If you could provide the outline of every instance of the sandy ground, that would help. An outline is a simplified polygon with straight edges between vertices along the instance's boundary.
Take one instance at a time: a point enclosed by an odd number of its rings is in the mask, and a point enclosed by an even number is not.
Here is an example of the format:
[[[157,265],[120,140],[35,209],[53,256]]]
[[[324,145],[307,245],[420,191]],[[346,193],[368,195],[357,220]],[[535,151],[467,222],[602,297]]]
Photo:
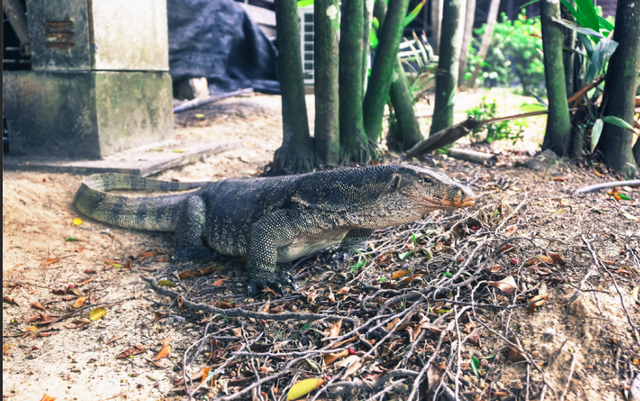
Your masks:
[[[111,227],[83,218],[71,203],[83,177],[66,174],[3,172],[3,355],[3,397],[15,400],[38,400],[47,394],[59,400],[181,399],[172,392],[176,380],[181,377],[182,354],[201,335],[203,326],[182,320],[170,308],[170,300],[151,291],[140,277],[168,266],[166,254],[172,247],[171,235],[159,233],[145,233]],[[540,346],[539,357],[552,365],[556,384],[562,386],[577,344],[599,352],[580,354],[580,364],[587,366],[575,380],[593,382],[570,394],[569,399],[615,399],[619,385],[615,376],[604,379],[592,369],[594,365],[605,365],[610,376],[624,364],[640,369],[637,360],[616,361],[612,337],[631,345],[631,335],[615,289],[603,288],[597,300],[587,297],[568,309],[563,306],[573,289],[559,286],[556,299],[534,319],[524,313],[516,316],[514,326],[529,334],[532,342],[545,338],[540,331],[559,322],[564,325],[563,334]],[[259,175],[282,141],[282,123],[279,96],[254,95],[248,103],[245,98],[229,99],[206,108],[183,113],[176,118],[176,137],[210,141],[241,139],[245,147],[210,157],[199,163],[158,174],[159,179],[200,178],[211,180]],[[593,174],[578,174],[570,184],[540,178],[539,173],[529,172],[527,181],[519,170],[499,174],[523,177],[517,185],[548,189],[547,199],[568,197],[569,189],[594,178]],[[524,143],[517,144],[516,149],[535,149],[542,140],[545,117],[532,118]],[[487,97],[495,96],[503,114],[517,112],[520,104],[532,100],[495,89]],[[25,330],[39,323],[38,314],[59,316],[76,311],[74,316],[59,323],[55,330]],[[624,286],[627,305],[637,320],[638,307],[628,294],[632,286],[637,286],[639,273],[628,260],[630,275]],[[456,107],[456,121],[466,118],[464,111],[474,105],[484,93],[479,91],[464,98]],[[155,362],[154,357],[169,334],[173,348],[168,358]],[[133,358],[118,358],[119,354],[137,345],[149,346],[149,350]],[[107,316],[94,322],[86,320],[91,310],[103,305]],[[433,106],[423,102],[417,106],[419,115],[429,115]],[[313,96],[307,96],[309,115],[313,124]],[[480,171],[478,167],[467,164],[467,174]],[[568,344],[563,352],[556,351],[560,341]],[[80,226],[72,224],[75,217],[85,220]],[[535,223],[542,231],[546,223],[543,219]],[[549,393],[546,399],[558,399],[558,393]],[[639,216],[638,206],[634,206],[629,212]],[[546,208],[547,218],[558,218]],[[495,144],[499,148],[511,148],[510,144]],[[513,370],[511,380],[523,372]],[[156,313],[168,314],[158,321]],[[79,298],[87,298],[76,308]]]

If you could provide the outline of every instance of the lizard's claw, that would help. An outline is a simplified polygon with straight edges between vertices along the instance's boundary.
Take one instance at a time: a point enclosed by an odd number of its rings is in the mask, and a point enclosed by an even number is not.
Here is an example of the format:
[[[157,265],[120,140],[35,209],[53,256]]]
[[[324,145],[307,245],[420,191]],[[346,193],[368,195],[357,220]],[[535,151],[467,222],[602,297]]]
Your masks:
[[[343,266],[347,264],[350,259],[350,255],[348,253],[344,252],[338,252],[332,256],[332,260],[330,263],[330,267],[334,270],[341,270]]]

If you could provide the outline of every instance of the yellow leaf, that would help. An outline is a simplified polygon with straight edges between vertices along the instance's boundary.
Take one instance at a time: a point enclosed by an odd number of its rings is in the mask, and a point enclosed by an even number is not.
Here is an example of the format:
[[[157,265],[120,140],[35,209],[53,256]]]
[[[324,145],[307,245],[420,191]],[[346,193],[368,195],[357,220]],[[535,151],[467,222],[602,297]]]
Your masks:
[[[74,305],[74,308],[78,308],[82,306],[85,302],[87,298],[86,297],[82,297],[77,299]]]
[[[308,379],[300,381],[293,385],[289,391],[287,395],[287,401],[295,400],[304,396],[314,390],[320,387],[325,381],[321,379],[316,378],[314,379]]]
[[[639,296],[640,291],[640,287],[635,287],[631,292],[631,294],[636,303],[640,304],[640,300]]]
[[[632,215],[627,212],[623,210],[620,210],[620,213],[628,219],[633,221],[636,222],[640,222],[640,218],[636,217],[637,216]]]
[[[196,114],[196,116],[195,114],[196,118],[205,118],[205,115],[203,114]]]
[[[175,284],[169,280],[166,279],[158,281],[157,285],[159,286],[174,287],[175,287]]]
[[[99,319],[100,319],[106,315],[106,311],[104,308],[98,307],[99,308],[94,308],[90,313],[90,320],[95,321]]]
[[[82,219],[78,218],[76,218],[73,220],[73,224],[77,226],[81,225],[83,223]]]
[[[31,331],[35,331],[37,330],[37,326],[32,326],[30,327],[25,329],[25,332]]]

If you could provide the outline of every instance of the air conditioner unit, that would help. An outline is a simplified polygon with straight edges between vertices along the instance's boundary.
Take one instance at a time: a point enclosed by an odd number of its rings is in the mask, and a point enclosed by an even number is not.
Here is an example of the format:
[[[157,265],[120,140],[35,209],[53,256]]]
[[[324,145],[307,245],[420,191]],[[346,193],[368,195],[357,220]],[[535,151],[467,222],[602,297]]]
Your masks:
[[[307,7],[299,8],[298,12],[300,20],[301,49],[302,61],[302,66],[305,85],[314,85],[314,6],[308,6]]]

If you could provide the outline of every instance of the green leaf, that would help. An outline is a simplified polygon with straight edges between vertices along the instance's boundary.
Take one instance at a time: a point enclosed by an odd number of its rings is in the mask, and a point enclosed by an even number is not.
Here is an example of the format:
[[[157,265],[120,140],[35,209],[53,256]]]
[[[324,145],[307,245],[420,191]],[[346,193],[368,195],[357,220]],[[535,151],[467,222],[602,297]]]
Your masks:
[[[413,253],[413,251],[409,251],[407,252],[406,252],[399,254],[399,258],[402,260],[403,260],[409,256]]]
[[[309,6],[314,4],[314,0],[301,0],[296,4],[298,4],[298,8],[301,8]]]
[[[472,356],[471,363],[472,370],[476,377],[479,377],[479,373],[478,370],[480,362],[480,360],[474,356]]]
[[[377,31],[379,28],[379,20],[375,17],[373,17],[372,20],[372,27]]]
[[[450,273],[446,272],[442,272],[442,275],[444,275],[448,277],[452,277],[453,275]]]
[[[524,112],[531,112],[536,111],[547,110],[548,108],[538,103],[523,103],[520,107],[520,109]]]
[[[70,237],[66,239],[65,242],[76,242],[80,240],[74,237]]]
[[[614,30],[614,24],[605,18],[604,18],[600,16],[597,17],[599,22],[599,23],[602,28],[610,31]]]
[[[379,42],[377,35],[376,29],[371,29],[370,32],[370,46],[372,49],[377,47],[377,46]]]
[[[356,263],[350,270],[353,271],[357,270],[362,267],[365,263],[365,261],[366,260],[362,259]]]
[[[420,3],[405,17],[403,26],[406,27],[419,13],[424,5],[426,1],[427,0],[422,0],[422,2]]]
[[[553,21],[563,26],[573,30],[580,33],[601,39],[605,39],[605,36],[594,30],[588,27],[582,27],[575,24],[568,20],[552,18]]]
[[[595,7],[592,0],[575,0],[577,10],[583,18],[585,23],[584,27],[585,26],[590,28],[599,33],[599,24]]]
[[[618,46],[618,42],[604,38],[598,44],[592,54],[584,82],[593,82],[594,79],[602,73],[606,63]]]
[[[578,32],[578,37],[585,48],[586,51],[589,58],[591,57],[595,49],[594,46],[593,41],[586,35],[579,33]]]
[[[567,0],[561,0],[561,3],[566,7],[576,20],[580,26],[586,27],[587,25],[584,19],[578,12],[571,3]]]
[[[525,8],[530,5],[538,2],[540,0],[532,0],[528,2],[519,7],[521,9]]]
[[[594,124],[592,128],[591,137],[591,152],[593,152],[597,145],[600,138],[603,127],[603,123],[604,123],[602,119],[597,119]]]
[[[618,117],[614,116],[605,116],[607,117],[602,117],[602,120],[607,123],[612,124],[619,127],[628,129],[633,130],[633,126],[631,125],[627,122]]]
[[[620,193],[619,192],[618,197],[623,200],[633,201],[633,199],[627,195]]]

